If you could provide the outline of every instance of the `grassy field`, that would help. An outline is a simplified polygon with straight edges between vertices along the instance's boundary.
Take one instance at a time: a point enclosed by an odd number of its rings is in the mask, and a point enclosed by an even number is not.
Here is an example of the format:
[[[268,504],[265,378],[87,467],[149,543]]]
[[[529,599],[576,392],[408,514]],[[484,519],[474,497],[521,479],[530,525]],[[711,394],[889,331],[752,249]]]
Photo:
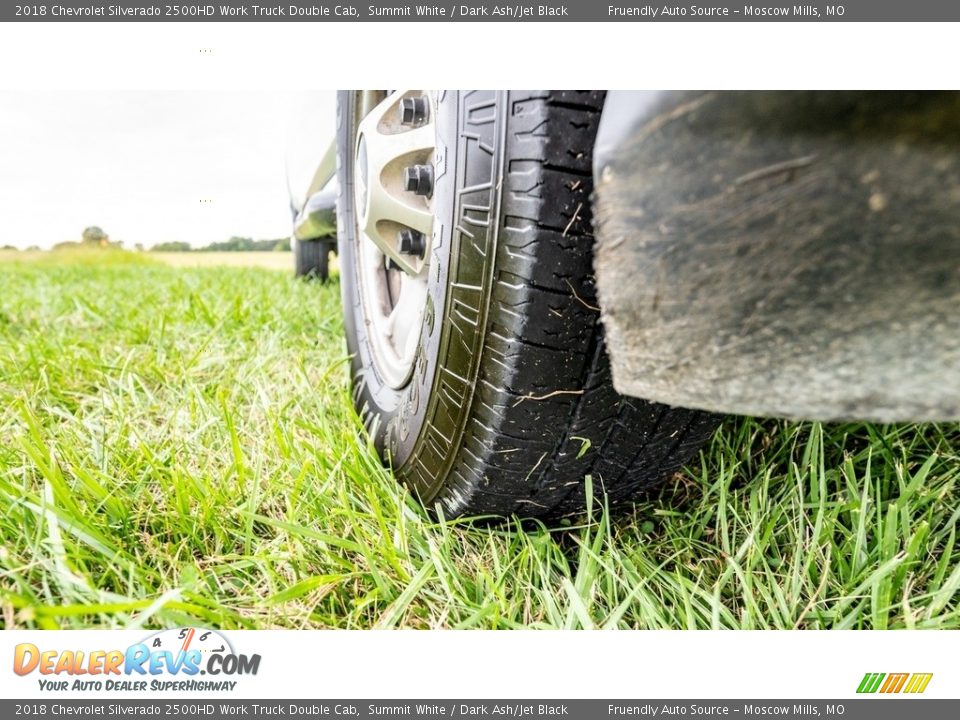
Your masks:
[[[294,266],[294,261],[291,252],[254,252],[150,252],[145,255],[138,254],[124,257],[124,261],[159,262],[176,267],[201,267],[220,266],[243,267],[259,267],[276,270],[291,271]],[[22,251],[0,250],[0,265],[9,262],[29,262],[50,263],[77,262],[83,264],[102,261],[106,257],[99,253],[90,254],[87,250],[49,253],[44,251]],[[111,256],[111,262],[119,262],[119,257]]]
[[[291,252],[254,252],[164,252],[150,253],[150,257],[166,264],[178,267],[207,267],[212,266],[255,267],[292,272],[294,265],[294,261]]]
[[[174,268],[129,254],[95,253],[0,264],[0,626],[11,628],[171,626],[188,623],[224,628],[388,627],[885,628],[960,628],[960,548],[957,544],[960,433],[957,426],[819,425],[731,418],[687,470],[673,478],[662,492],[639,502],[629,517],[609,518],[598,507],[577,526],[559,530],[433,522],[393,480],[358,436],[358,424],[350,408],[337,286],[302,283],[283,273],[239,267]]]

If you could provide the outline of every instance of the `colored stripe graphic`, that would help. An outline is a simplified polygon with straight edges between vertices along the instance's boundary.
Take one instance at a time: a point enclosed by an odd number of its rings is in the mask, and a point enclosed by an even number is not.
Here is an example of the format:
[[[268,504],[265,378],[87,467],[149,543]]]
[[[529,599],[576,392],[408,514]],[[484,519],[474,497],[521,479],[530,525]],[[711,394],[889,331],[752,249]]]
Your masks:
[[[883,673],[866,673],[857,690],[857,693],[875,693],[879,687],[881,682],[886,675]]]
[[[933,673],[871,673],[867,672],[863,677],[856,691],[859,694],[870,694],[874,693],[891,694],[903,693],[916,694],[923,693],[932,679]]]
[[[923,693],[932,678],[933,674],[931,673],[916,673],[911,676],[911,678],[904,691],[906,693]]]
[[[906,681],[910,673],[892,673],[888,675],[886,680],[880,690],[881,693],[899,693]]]

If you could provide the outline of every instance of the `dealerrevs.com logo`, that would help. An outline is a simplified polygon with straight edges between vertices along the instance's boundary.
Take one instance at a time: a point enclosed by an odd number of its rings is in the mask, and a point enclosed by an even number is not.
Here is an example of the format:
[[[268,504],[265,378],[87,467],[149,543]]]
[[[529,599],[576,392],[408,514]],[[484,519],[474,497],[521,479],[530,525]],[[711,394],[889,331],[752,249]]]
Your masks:
[[[238,681],[232,678],[258,674],[261,658],[259,654],[248,655],[235,652],[231,643],[222,634],[201,628],[180,628],[159,632],[122,650],[44,649],[30,643],[21,643],[15,647],[13,669],[18,676],[29,676],[36,673],[40,689],[47,691],[112,691],[121,692],[164,691],[233,691]]]

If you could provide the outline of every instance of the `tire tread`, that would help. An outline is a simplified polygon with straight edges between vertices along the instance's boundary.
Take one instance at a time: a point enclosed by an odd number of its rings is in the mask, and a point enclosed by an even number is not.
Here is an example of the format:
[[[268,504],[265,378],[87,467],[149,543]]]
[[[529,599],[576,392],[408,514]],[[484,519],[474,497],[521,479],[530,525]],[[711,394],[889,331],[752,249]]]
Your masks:
[[[585,477],[592,476],[594,497],[616,506],[678,470],[714,431],[719,418],[706,413],[664,406],[616,394],[604,345],[592,269],[593,238],[589,196],[592,191],[592,149],[603,103],[603,93],[588,91],[509,93],[500,230],[497,246],[495,283],[490,304],[478,381],[461,447],[448,478],[435,499],[447,514],[484,513],[552,518],[581,512],[587,503]],[[582,437],[591,443],[584,454]]]

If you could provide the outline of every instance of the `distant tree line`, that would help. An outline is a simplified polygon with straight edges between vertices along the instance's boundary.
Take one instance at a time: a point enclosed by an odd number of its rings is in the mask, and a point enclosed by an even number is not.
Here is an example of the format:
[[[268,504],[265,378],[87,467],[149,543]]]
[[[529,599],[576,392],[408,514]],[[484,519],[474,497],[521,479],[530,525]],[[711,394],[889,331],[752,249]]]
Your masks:
[[[193,250],[190,244],[186,242],[176,241],[170,241],[156,244],[150,248],[151,251],[162,252],[187,252]]]
[[[180,241],[165,242],[154,245],[150,250],[157,252],[234,252],[267,251],[290,251],[290,238],[258,240],[246,237],[233,236],[229,240],[216,242],[195,249],[188,243]]]
[[[151,247],[150,251],[163,252],[210,252],[291,251],[290,237],[277,239],[255,240],[248,237],[233,236],[229,240],[211,243],[203,247],[193,248],[189,243],[181,241],[162,242]],[[123,241],[112,241],[107,233],[98,226],[89,226],[82,231],[81,241],[63,241],[52,246],[54,250],[74,248],[123,248]],[[18,250],[14,245],[2,245],[0,250]],[[144,249],[142,244],[138,243],[133,247],[140,252]],[[35,245],[27,250],[40,250]]]

